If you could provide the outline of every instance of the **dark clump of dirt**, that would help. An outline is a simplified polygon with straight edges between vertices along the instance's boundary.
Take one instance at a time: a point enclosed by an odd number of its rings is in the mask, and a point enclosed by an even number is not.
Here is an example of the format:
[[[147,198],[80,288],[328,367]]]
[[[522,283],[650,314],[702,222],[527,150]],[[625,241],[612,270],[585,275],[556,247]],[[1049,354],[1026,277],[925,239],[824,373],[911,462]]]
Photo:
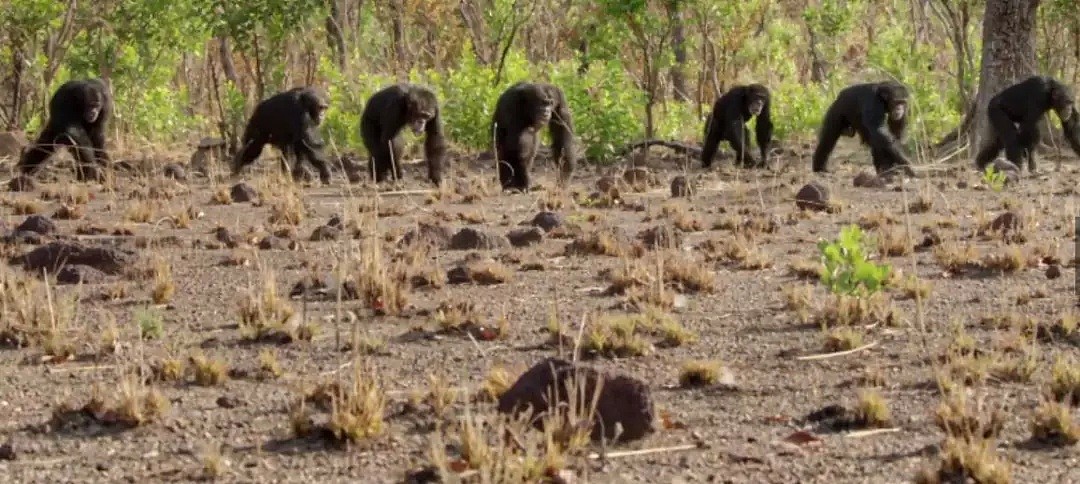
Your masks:
[[[596,403],[595,416],[591,433],[593,439],[605,438],[626,441],[641,439],[655,431],[653,404],[648,386],[643,382],[626,376],[606,374],[589,367],[574,364],[558,358],[548,358],[538,363],[527,371],[498,399],[498,410],[504,413],[516,413],[532,408],[534,425],[541,429],[542,423],[538,416],[554,407],[561,407],[582,401],[591,402],[599,383],[600,388]],[[555,395],[558,403],[551,405],[548,395]],[[568,396],[567,388],[578,394]],[[580,408],[581,414],[586,414],[586,409]],[[621,432],[616,436],[616,428],[621,428]]]

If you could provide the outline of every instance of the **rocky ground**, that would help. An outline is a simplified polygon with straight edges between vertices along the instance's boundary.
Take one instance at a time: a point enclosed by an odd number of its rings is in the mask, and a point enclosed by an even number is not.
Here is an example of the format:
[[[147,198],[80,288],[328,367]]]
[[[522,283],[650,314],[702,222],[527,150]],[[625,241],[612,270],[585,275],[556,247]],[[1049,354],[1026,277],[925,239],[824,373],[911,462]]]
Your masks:
[[[1005,184],[962,167],[924,167],[913,181],[885,183],[866,176],[853,183],[866,155],[837,156],[837,173],[813,177],[796,155],[791,168],[749,172],[723,167],[705,174],[690,160],[659,160],[646,171],[580,171],[570,188],[499,194],[490,163],[459,164],[458,176],[441,190],[429,190],[416,166],[402,185],[382,190],[339,180],[331,187],[296,186],[281,179],[270,159],[242,181],[165,169],[162,161],[129,163],[129,169],[102,183],[77,183],[59,166],[35,183],[12,181],[0,196],[6,264],[0,272],[1,471],[12,482],[154,482],[200,479],[255,482],[427,482],[443,468],[446,482],[504,482],[522,474],[562,482],[912,482],[949,482],[965,472],[983,482],[1080,482],[1077,416],[1080,368],[1074,237],[1080,175],[1075,158]],[[591,442],[583,404],[561,405],[541,432],[499,414],[516,401],[537,400],[535,383],[552,375],[543,365],[513,386],[524,371],[550,357],[575,359],[602,372],[577,379],[579,390],[601,380],[597,413],[621,430],[615,442]],[[883,288],[860,297],[831,294],[820,278],[820,240],[834,241],[849,225],[861,226],[870,263],[884,263]]]

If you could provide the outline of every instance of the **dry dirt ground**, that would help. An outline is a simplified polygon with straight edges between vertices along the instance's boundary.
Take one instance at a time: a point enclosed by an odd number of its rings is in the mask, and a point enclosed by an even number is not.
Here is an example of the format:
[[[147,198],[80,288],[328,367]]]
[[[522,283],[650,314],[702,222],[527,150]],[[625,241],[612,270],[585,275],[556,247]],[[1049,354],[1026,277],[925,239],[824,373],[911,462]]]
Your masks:
[[[222,203],[235,179],[166,179],[159,160],[106,183],[75,183],[58,162],[33,191],[0,193],[6,235],[34,212],[50,217],[57,228],[46,236],[7,238],[3,254],[12,258],[56,239],[130,250],[135,258],[110,274],[87,271],[84,284],[62,284],[12,265],[2,269],[4,346],[0,350],[0,471],[8,482],[156,482],[207,479],[246,482],[404,482],[408,471],[441,462],[477,482],[465,449],[461,422],[495,417],[494,405],[477,394],[499,391],[529,366],[570,349],[551,344],[555,326],[585,347],[582,363],[646,381],[659,417],[655,433],[635,442],[569,448],[559,478],[572,482],[910,482],[920,469],[945,470],[965,439],[956,429],[948,447],[940,421],[974,420],[970,465],[988,483],[1001,469],[1016,482],[1080,482],[1080,454],[1063,422],[1077,417],[1067,392],[1080,388],[1074,237],[1080,169],[1077,159],[1043,159],[1043,172],[997,191],[971,169],[953,167],[880,188],[853,187],[853,176],[865,167],[866,152],[834,157],[837,174],[812,176],[806,156],[790,157],[796,166],[771,172],[674,168],[678,161],[654,162],[655,185],[591,199],[600,173],[581,169],[569,189],[499,194],[490,165],[465,168],[441,193],[427,193],[417,165],[406,171],[409,180],[376,198],[370,186],[346,184],[338,173],[332,187],[296,186],[281,181],[269,155],[244,179],[262,195],[255,203]],[[886,290],[865,301],[832,297],[814,273],[820,266],[819,239],[833,240],[850,223],[864,226],[870,256],[895,268]],[[359,437],[345,444],[309,428],[328,418],[317,402],[320,384],[338,381],[346,388],[359,377],[350,428]],[[456,231],[468,226],[503,239],[491,250],[427,249],[400,239],[423,222]],[[289,297],[298,280],[337,272],[360,297]],[[564,224],[528,247],[511,247],[503,238],[547,209],[560,215]],[[831,191],[830,211],[797,210],[795,192],[816,179]],[[699,386],[680,385],[684,364],[714,361],[719,375]],[[648,248],[637,235],[656,226],[672,228],[671,245]],[[669,182],[686,172],[698,187],[690,198],[671,198]],[[311,240],[311,234],[337,214],[344,229],[329,240]],[[1007,210],[1021,221],[1003,232],[985,229]],[[599,253],[567,251],[568,245],[591,238]],[[498,449],[497,431],[472,429]],[[258,243],[274,231],[283,237],[267,250]],[[446,272],[471,274],[472,282],[447,281]],[[627,318],[643,314],[629,332]]]

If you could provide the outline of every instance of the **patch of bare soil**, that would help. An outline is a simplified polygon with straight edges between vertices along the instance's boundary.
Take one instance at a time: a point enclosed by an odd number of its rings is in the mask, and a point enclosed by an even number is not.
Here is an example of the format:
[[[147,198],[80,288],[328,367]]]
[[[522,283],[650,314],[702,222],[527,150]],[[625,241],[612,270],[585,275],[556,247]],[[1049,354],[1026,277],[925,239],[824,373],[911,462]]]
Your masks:
[[[569,188],[544,187],[526,194],[500,194],[490,163],[460,164],[443,188],[426,186],[419,166],[409,165],[406,182],[390,188],[347,183],[339,172],[332,187],[301,186],[283,179],[270,158],[244,179],[166,176],[162,161],[97,184],[77,184],[59,165],[27,191],[3,191],[0,278],[0,472],[11,482],[157,482],[208,479],[254,482],[437,482],[686,482],[984,482],[1080,482],[1077,453],[1080,358],[1074,243],[1080,176],[1075,159],[997,190],[966,166],[900,181],[853,184],[866,156],[857,152],[832,175],[811,176],[806,156],[779,157],[793,168],[742,172],[725,166],[706,173],[686,159],[623,176],[623,167],[579,172]],[[867,298],[830,294],[820,281],[819,239],[833,240],[850,223],[864,228],[871,257],[894,268],[884,290]],[[555,179],[548,168],[539,169],[542,185]]]

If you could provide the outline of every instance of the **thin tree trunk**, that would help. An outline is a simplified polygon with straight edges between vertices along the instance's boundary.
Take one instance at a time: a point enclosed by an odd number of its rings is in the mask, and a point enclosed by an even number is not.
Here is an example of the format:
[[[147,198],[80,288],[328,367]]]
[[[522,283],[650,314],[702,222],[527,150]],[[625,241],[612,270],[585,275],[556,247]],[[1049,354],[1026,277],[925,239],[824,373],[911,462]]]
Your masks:
[[[401,0],[392,1],[390,7],[391,11],[392,33],[396,62],[401,80],[405,80],[410,67],[406,45],[404,22],[404,6]]]
[[[984,14],[983,31],[982,67],[975,103],[975,115],[972,130],[969,134],[972,155],[977,152],[982,140],[986,138],[988,127],[986,109],[989,99],[1006,87],[1034,74],[1037,70],[1035,40],[1036,13],[1041,0],[988,0]]]
[[[669,0],[667,6],[672,35],[672,47],[675,61],[670,71],[674,100],[684,102],[689,100],[689,91],[684,70],[687,59],[684,30],[684,25],[681,7],[681,0]]]
[[[227,36],[222,35],[218,40],[218,49],[221,60],[223,74],[225,75],[226,79],[233,83],[234,85],[238,85],[238,77],[232,57],[231,47]]]
[[[344,36],[342,30],[342,26],[345,22],[338,0],[329,0],[330,10],[326,20],[326,26],[328,42],[337,62],[339,68],[343,73],[346,69],[346,52]]]

